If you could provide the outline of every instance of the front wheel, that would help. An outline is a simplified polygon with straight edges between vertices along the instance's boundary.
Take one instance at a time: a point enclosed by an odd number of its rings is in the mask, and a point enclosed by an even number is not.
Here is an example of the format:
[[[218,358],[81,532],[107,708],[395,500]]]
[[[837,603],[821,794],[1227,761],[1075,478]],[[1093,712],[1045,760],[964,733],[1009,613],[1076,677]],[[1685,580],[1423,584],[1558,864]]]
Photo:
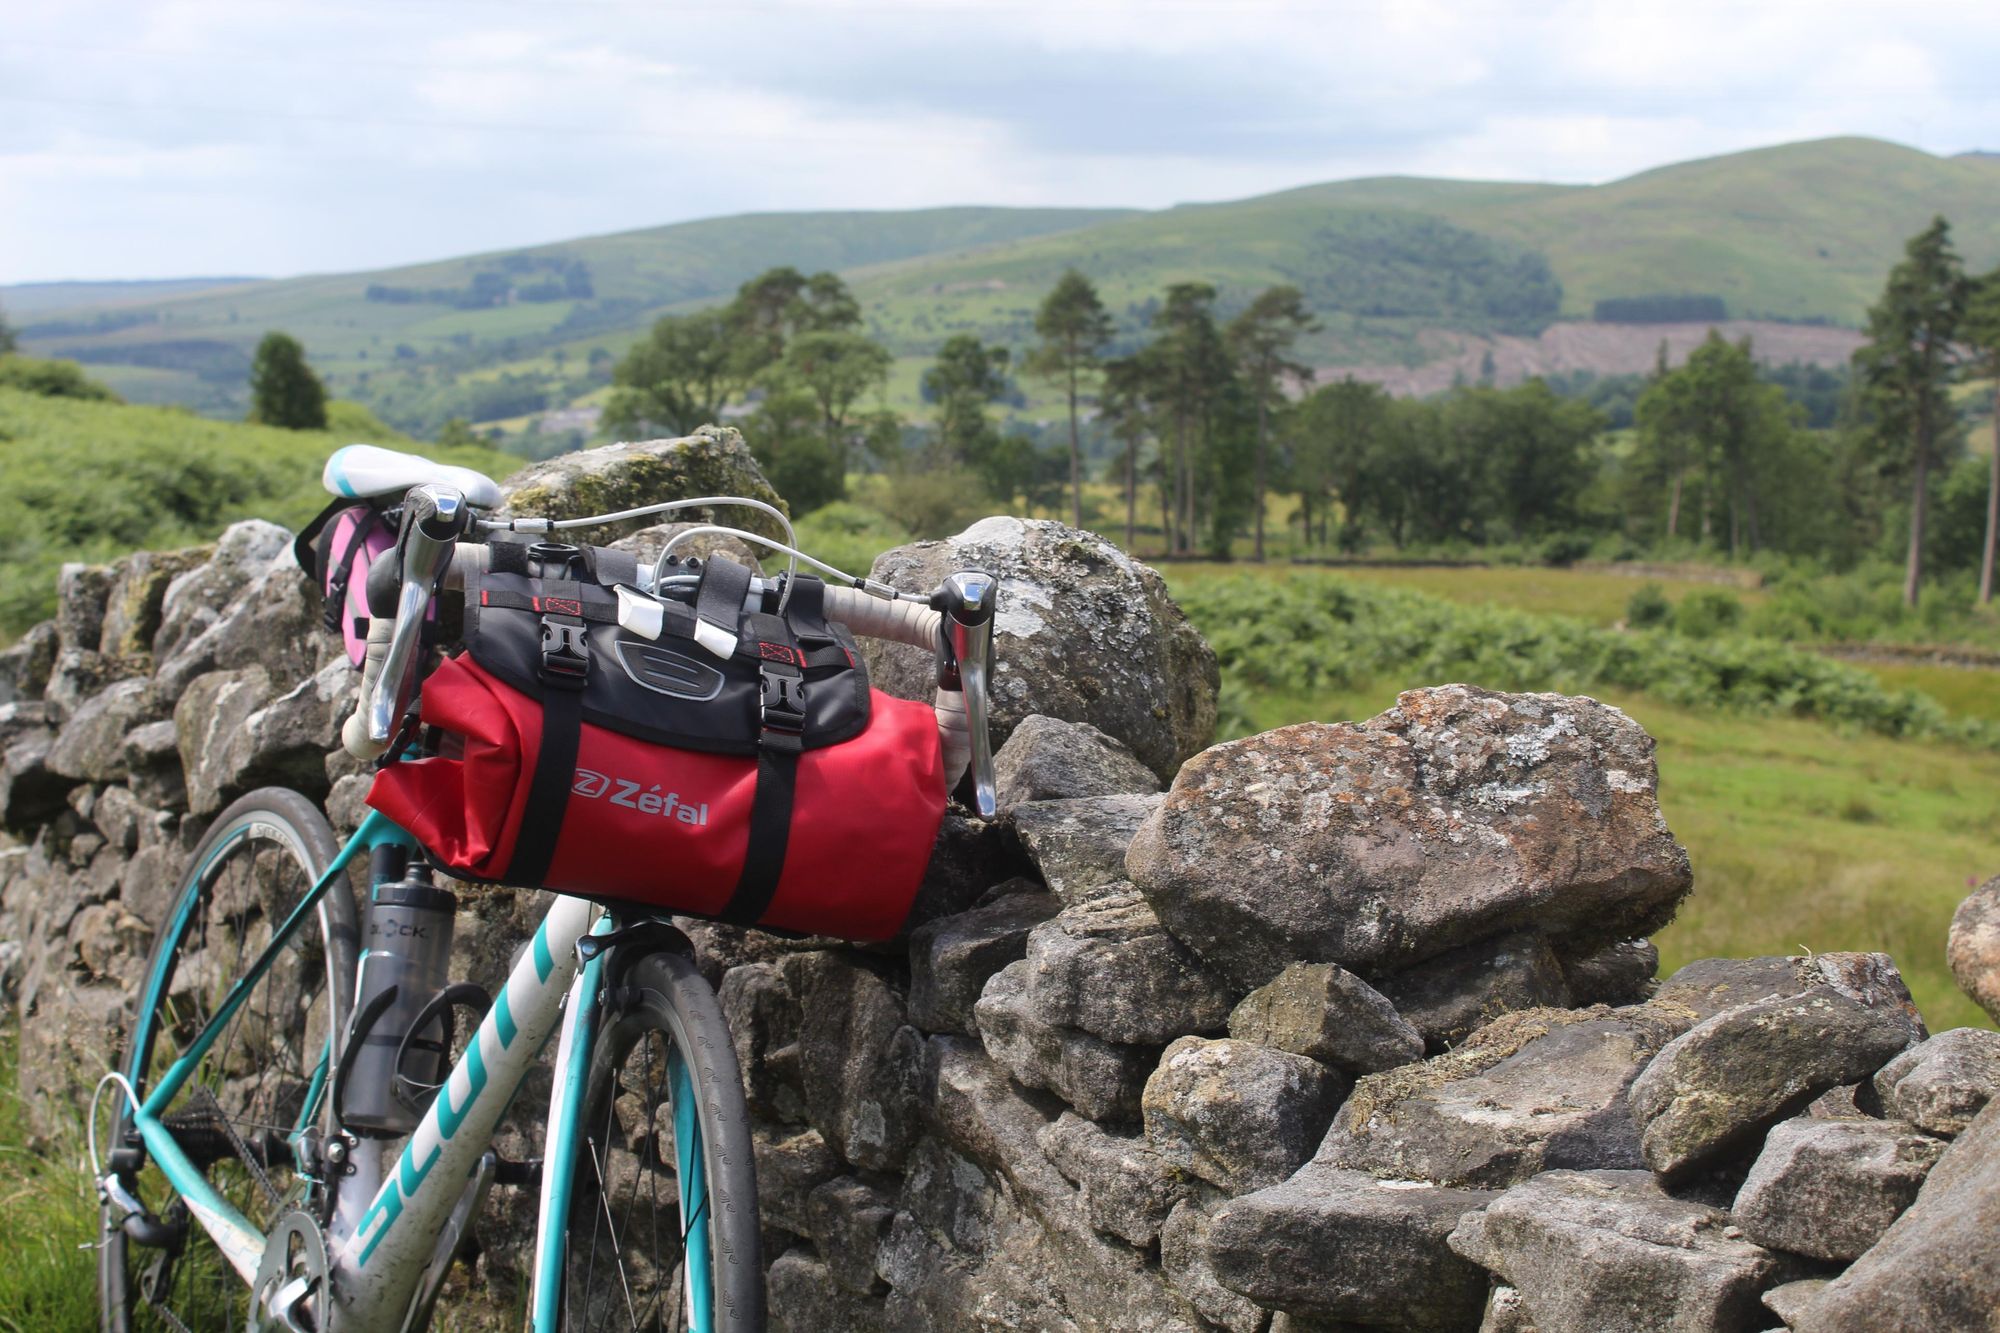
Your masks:
[[[755,1175],[748,1115],[734,1049],[714,993],[687,958],[658,952],[625,967],[610,989],[592,1052],[568,1218],[561,1329],[566,1333],[665,1333],[762,1333],[765,1317]]]

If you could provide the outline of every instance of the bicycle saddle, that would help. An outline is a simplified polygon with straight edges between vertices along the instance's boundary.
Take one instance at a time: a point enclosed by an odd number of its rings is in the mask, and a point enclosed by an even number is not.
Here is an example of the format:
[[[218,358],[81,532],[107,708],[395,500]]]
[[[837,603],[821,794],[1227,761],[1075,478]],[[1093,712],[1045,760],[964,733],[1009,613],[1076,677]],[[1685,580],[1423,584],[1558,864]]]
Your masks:
[[[415,485],[439,484],[462,492],[468,505],[478,509],[496,508],[503,500],[498,484],[488,477],[471,469],[438,463],[424,457],[364,444],[352,444],[336,450],[326,462],[322,476],[323,487],[333,495],[354,498],[370,498],[406,492]]]

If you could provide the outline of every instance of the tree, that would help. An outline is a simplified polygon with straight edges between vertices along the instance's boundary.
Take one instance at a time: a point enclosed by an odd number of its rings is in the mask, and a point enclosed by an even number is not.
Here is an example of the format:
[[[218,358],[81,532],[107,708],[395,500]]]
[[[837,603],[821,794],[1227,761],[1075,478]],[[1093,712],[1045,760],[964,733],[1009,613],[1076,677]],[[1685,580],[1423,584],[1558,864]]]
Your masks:
[[[0,310],[0,355],[6,355],[16,352],[18,347],[16,335],[4,316],[4,310]]]
[[[1282,284],[1263,291],[1229,326],[1226,339],[1254,402],[1256,418],[1253,501],[1254,527],[1253,559],[1261,563],[1265,556],[1265,510],[1267,478],[1267,445],[1269,410],[1274,400],[1282,404],[1285,379],[1309,384],[1314,375],[1310,367],[1287,358],[1300,335],[1319,328],[1297,287]]]
[[[1892,269],[1881,297],[1870,310],[1867,325],[1869,342],[1855,353],[1855,362],[1878,422],[1874,438],[1893,469],[1909,473],[1911,502],[1904,588],[1905,605],[1915,607],[1920,589],[1932,473],[1953,417],[1945,388],[1954,369],[1955,341],[1967,298],[1961,262],[1951,245],[1948,222],[1938,216],[1928,228],[1907,243],[1905,258]]]
[[[1140,445],[1153,436],[1156,416],[1154,394],[1159,378],[1154,358],[1143,352],[1106,363],[1099,417],[1107,423],[1115,436],[1124,444],[1125,548],[1130,552],[1135,545],[1138,460]]]
[[[1034,325],[1042,342],[1029,353],[1028,366],[1032,373],[1066,382],[1069,428],[1069,456],[1072,526],[1082,527],[1081,492],[1082,475],[1078,412],[1079,376],[1098,363],[1099,353],[1114,331],[1114,321],[1104,307],[1093,285],[1080,271],[1068,269],[1042,303]]]
[[[1978,596],[1978,605],[1990,605],[1994,594],[1996,540],[2000,535],[2000,266],[1978,280],[1967,302],[1962,329],[1963,340],[1972,351],[1971,373],[1993,381],[1992,426],[1994,434],[1989,459],[1986,516]]]
[[[976,336],[955,334],[941,347],[936,363],[923,374],[921,385],[925,397],[937,405],[937,445],[947,460],[977,464],[978,455],[990,444],[994,432],[985,407],[1006,392],[1009,351],[1003,347],[987,348]]]
[[[1345,523],[1358,530],[1370,515],[1382,521],[1399,547],[1406,519],[1401,490],[1381,486],[1381,480],[1392,472],[1394,460],[1389,458],[1392,399],[1379,385],[1346,377],[1320,388],[1302,401],[1290,424],[1294,453],[1293,484],[1301,499],[1302,539],[1310,545],[1313,511],[1318,507],[1324,528],[1334,494],[1345,511]]]
[[[1167,487],[1173,495],[1166,514],[1170,550],[1180,552],[1191,550],[1199,515],[1196,480],[1198,456],[1205,453],[1210,431],[1210,413],[1232,373],[1222,339],[1212,314],[1217,289],[1207,283],[1191,282],[1170,285],[1165,302],[1150,322],[1160,332],[1151,349],[1160,377],[1160,400],[1173,426],[1173,455],[1168,468]]]
[[[737,370],[747,380],[754,380],[762,371],[781,360],[790,339],[806,333],[847,331],[862,323],[860,306],[841,278],[832,272],[821,272],[808,277],[789,265],[770,269],[743,284],[726,310],[739,359]]]
[[[782,364],[785,376],[805,390],[816,404],[825,447],[838,464],[843,478],[849,462],[850,429],[849,414],[856,400],[868,389],[884,384],[893,359],[887,350],[860,334],[844,331],[815,331],[797,335],[787,347]],[[839,491],[844,495],[844,479]]]
[[[613,371],[613,390],[603,418],[605,429],[622,434],[642,434],[661,428],[680,435],[716,419],[725,403],[746,385],[747,375],[730,309],[722,307],[658,319],[646,339],[634,345]]]
[[[1709,535],[1718,502],[1727,521],[1731,559],[1756,549],[1762,541],[1760,506],[1776,460],[1788,455],[1796,415],[1783,390],[1761,378],[1748,338],[1732,345],[1713,329],[1679,369],[1661,371],[1641,395],[1635,412],[1640,435],[1639,469],[1649,482],[1671,484],[1666,535],[1674,537],[1681,512],[1683,483],[1691,470],[1698,474],[1701,535]]]
[[[794,515],[802,515],[842,497],[845,492],[844,462],[822,432],[822,409],[812,392],[789,382],[766,394],[755,413],[743,423],[747,440],[773,487],[786,499]]]
[[[323,430],[327,428],[326,395],[323,384],[307,363],[301,343],[283,332],[267,332],[255,351],[251,373],[252,421],[293,430]]]

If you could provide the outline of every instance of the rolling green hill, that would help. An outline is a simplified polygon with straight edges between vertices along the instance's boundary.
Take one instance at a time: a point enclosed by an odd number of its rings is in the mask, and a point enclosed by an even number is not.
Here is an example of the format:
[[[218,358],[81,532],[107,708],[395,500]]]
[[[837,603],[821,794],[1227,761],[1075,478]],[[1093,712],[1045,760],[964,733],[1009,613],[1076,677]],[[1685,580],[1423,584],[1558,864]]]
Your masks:
[[[300,337],[336,392],[368,403],[401,428],[428,433],[447,416],[519,421],[589,395],[602,381],[603,353],[617,354],[660,313],[713,301],[772,263],[846,271],[876,333],[900,355],[890,397],[913,406],[917,368],[949,334],[967,331],[1020,348],[1029,339],[1034,307],[1066,266],[1093,276],[1132,340],[1167,283],[1192,278],[1216,283],[1226,313],[1270,283],[1293,282],[1307,294],[1325,326],[1303,351],[1320,365],[1418,364],[1461,350],[1456,334],[1534,334],[1556,319],[1589,319],[1599,300],[1662,294],[1718,296],[1732,317],[1857,325],[1904,241],[1938,212],[1953,220],[1962,253],[1978,269],[2000,262],[2000,170],[1985,156],[1943,158],[1881,141],[1846,137],[1685,162],[1594,187],[1382,177],[1310,186],[1255,198],[1156,211],[951,209],[896,213],[773,214],[717,219],[392,270],[253,283],[147,303],[56,310],[21,323],[28,351],[80,359],[129,398],[240,412],[250,349],[265,330],[280,327]]]

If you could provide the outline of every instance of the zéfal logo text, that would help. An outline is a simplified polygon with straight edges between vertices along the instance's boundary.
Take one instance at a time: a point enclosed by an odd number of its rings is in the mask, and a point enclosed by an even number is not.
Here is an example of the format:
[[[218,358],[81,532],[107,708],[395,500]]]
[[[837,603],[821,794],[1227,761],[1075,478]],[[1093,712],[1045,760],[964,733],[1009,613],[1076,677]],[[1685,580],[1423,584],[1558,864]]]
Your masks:
[[[594,799],[606,799],[612,804],[699,827],[709,823],[709,807],[706,802],[692,803],[684,802],[677,792],[662,793],[659,783],[645,788],[639,782],[580,768],[576,771],[571,794]]]

